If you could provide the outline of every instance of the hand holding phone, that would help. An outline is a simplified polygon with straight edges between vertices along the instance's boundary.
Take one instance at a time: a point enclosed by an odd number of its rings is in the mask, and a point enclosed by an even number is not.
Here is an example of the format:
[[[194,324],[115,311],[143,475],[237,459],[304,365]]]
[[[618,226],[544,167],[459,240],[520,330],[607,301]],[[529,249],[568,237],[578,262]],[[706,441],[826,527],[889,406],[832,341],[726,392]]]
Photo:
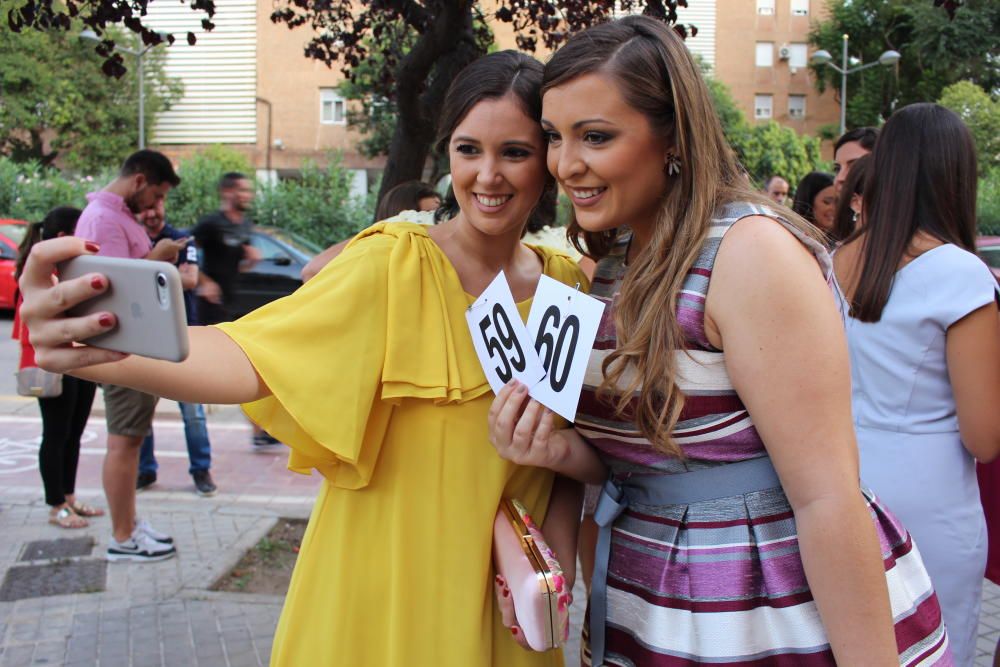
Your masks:
[[[60,263],[57,270],[60,282],[93,273],[104,274],[109,284],[104,292],[67,310],[66,314],[72,317],[81,317],[95,313],[109,311],[115,315],[118,324],[111,329],[80,341],[95,347],[171,361],[181,361],[187,357],[188,347],[186,316],[180,276],[176,268],[167,262],[106,257],[93,255],[82,255]]]
[[[183,237],[178,239],[165,238],[158,241],[150,251],[146,258],[147,260],[168,262],[172,263],[176,262],[178,255],[187,245],[189,241],[189,237]]]

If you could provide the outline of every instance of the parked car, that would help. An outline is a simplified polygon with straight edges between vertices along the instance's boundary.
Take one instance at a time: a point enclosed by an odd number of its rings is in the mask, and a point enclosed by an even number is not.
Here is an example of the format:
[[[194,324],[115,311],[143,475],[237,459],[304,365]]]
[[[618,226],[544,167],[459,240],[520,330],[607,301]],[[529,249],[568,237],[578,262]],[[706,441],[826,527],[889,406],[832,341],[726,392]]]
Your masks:
[[[265,304],[294,292],[302,283],[300,273],[304,267],[322,248],[296,234],[272,227],[256,226],[251,234],[251,245],[261,252],[261,260],[250,270],[239,275],[237,294],[233,310],[235,317],[239,317]]]
[[[27,232],[27,223],[21,220],[7,219],[0,219],[0,309],[11,310],[15,307],[14,299],[16,288],[14,276],[18,247]]]
[[[977,238],[977,247],[979,255],[984,259],[999,284],[1000,282],[1000,236],[981,236]]]

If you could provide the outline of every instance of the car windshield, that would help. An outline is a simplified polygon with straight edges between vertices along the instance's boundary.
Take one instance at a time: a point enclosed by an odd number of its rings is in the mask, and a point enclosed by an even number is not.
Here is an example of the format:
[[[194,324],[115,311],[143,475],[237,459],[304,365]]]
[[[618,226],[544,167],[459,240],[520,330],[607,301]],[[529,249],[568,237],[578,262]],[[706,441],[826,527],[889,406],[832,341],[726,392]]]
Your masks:
[[[270,237],[296,251],[308,260],[317,254],[322,252],[323,248],[312,242],[292,232],[285,230],[270,228],[262,231]]]
[[[27,229],[27,225],[23,225],[4,223],[0,223],[0,233],[14,241],[15,243],[20,244],[24,237]]]

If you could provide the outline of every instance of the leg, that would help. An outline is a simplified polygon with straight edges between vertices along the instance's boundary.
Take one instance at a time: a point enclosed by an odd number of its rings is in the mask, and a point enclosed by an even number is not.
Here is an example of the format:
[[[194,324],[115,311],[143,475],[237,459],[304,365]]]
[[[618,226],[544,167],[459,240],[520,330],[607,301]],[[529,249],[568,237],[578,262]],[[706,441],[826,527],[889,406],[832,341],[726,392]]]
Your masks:
[[[127,541],[133,532],[135,521],[135,479],[138,467],[139,451],[143,437],[114,434],[109,434],[107,451],[102,472],[102,479],[111,517],[113,538],[120,542]]]
[[[75,487],[82,436],[89,418],[96,389],[96,384],[68,376],[64,376],[63,383],[65,393],[68,383],[72,386],[75,394],[69,425],[69,430],[63,477],[64,491],[70,505],[76,507]],[[103,512],[93,515],[100,516]]]
[[[179,406],[183,418],[186,442],[189,456],[189,473],[193,475],[194,473],[208,471],[211,466],[211,447],[208,435],[203,404],[184,403],[180,402]]]
[[[119,542],[127,541],[135,528],[135,498],[139,456],[142,440],[150,431],[158,397],[123,387],[104,385],[105,401],[108,430],[108,447],[104,463],[102,478],[112,520],[113,538]]]
[[[39,468],[44,486],[46,504],[56,508],[60,507],[66,503],[63,475],[65,467],[64,462],[70,430],[69,425],[74,395],[71,382],[68,387],[64,382],[64,393],[56,397],[38,399],[42,420],[42,439],[39,451]],[[69,379],[67,375],[64,380]]]
[[[151,474],[155,477],[158,470],[158,463],[155,457],[154,448],[155,444],[153,431],[151,431],[143,440],[141,444],[140,451],[139,465],[138,469],[140,474]]]

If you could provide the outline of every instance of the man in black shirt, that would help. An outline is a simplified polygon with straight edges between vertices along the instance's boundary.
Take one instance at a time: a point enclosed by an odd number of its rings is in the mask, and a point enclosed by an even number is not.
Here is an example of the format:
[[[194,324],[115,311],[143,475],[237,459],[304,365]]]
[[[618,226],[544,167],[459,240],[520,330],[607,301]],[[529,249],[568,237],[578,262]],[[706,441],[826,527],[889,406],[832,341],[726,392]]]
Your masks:
[[[199,318],[203,324],[214,324],[232,319],[238,274],[251,268],[260,258],[260,252],[249,244],[252,224],[245,216],[253,201],[254,195],[252,183],[245,175],[235,172],[223,174],[219,184],[220,210],[202,217],[191,232],[202,251],[202,261],[198,287],[198,308]]]
[[[260,252],[249,243],[252,224],[245,216],[253,201],[254,195],[253,185],[245,175],[237,172],[230,172],[223,175],[219,182],[220,210],[200,219],[191,233],[202,250],[202,262],[198,285],[198,316],[202,324],[213,324],[232,320],[239,272],[250,270],[260,259]],[[253,446],[266,448],[279,442],[254,424]]]

